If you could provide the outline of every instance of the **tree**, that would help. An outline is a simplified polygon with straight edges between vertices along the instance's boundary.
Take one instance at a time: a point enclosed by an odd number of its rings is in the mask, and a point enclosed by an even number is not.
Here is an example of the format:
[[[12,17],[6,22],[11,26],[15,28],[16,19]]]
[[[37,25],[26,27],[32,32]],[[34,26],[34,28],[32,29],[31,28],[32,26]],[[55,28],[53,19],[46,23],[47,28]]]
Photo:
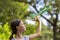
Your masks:
[[[24,3],[16,2],[12,0],[0,0],[0,23],[4,24],[7,21],[7,22],[10,22],[12,19],[21,19],[24,20],[26,18],[25,16],[27,16],[29,12],[26,10],[28,6],[27,4],[26,5]],[[23,18],[23,19],[22,18]]]
[[[42,17],[48,21],[53,27],[53,40],[57,40],[56,34],[57,36],[56,32],[57,34],[58,25],[57,24],[58,20],[58,16],[60,9],[60,4],[59,6],[60,2],[59,4],[60,0],[52,0],[48,1],[50,0],[45,0],[45,4],[49,5],[52,5],[53,6],[52,11],[54,12],[53,14],[50,9],[50,11],[48,11],[48,13],[51,17],[53,19],[51,20],[48,19],[42,15],[40,16]],[[35,9],[38,14],[39,12],[36,7],[36,4],[40,2],[40,0],[36,0],[32,2],[32,0],[28,2],[23,0],[24,1],[21,0],[19,0],[17,1],[22,2],[26,3],[30,5]],[[57,16],[54,18],[53,15]],[[49,4],[47,4],[47,3],[48,3]],[[32,4],[33,4],[34,5],[32,5]]]

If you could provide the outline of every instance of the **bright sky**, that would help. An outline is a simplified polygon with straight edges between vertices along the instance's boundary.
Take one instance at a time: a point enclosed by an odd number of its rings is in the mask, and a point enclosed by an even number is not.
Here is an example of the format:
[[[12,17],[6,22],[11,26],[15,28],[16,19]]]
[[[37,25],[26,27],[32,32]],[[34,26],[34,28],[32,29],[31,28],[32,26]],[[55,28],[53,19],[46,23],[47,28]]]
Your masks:
[[[36,3],[36,7],[39,12],[40,10],[40,9],[44,7],[44,0],[41,0],[37,5]],[[43,15],[44,16],[48,19],[50,19],[51,16],[46,12],[44,12]],[[40,19],[45,26],[47,26],[47,21],[43,18],[41,17]],[[28,11],[34,11],[32,12],[37,13],[35,9],[31,6],[29,6]],[[25,21],[29,24],[35,24],[35,22],[30,20],[27,20]],[[59,17],[58,20],[60,20],[60,14],[57,16]],[[55,18],[55,15],[54,16]]]

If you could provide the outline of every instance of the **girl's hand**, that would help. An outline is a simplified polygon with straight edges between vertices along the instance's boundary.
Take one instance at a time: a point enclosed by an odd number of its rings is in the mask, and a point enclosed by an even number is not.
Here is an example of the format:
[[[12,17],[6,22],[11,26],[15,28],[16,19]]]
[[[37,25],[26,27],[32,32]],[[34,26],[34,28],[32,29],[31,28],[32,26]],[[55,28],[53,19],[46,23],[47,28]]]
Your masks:
[[[40,16],[38,16],[34,19],[32,20],[35,21],[40,21],[39,18],[40,20]]]

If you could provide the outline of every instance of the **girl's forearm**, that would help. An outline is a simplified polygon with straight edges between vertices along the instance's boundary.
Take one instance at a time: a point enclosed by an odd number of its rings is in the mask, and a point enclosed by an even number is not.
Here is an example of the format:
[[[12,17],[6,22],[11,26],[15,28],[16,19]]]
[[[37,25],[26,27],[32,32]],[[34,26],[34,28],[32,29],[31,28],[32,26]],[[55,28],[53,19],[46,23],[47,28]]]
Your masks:
[[[41,21],[39,19],[38,24],[37,31],[35,31],[39,34],[37,35],[41,35]]]

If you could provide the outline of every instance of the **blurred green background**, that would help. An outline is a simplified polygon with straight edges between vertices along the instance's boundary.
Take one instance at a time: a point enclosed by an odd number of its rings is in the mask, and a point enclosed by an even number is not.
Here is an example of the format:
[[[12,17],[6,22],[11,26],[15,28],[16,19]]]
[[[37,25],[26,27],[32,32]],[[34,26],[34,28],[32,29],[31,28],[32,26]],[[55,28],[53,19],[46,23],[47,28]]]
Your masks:
[[[34,0],[36,1],[32,0],[28,1],[29,0],[0,0],[0,40],[9,40],[9,38],[11,34],[10,26],[9,25],[11,20],[14,19],[20,19],[24,21],[25,21],[27,16],[29,16],[30,13],[35,13],[32,11],[27,10],[29,6],[31,6],[35,9],[38,14],[39,12],[37,9],[36,4],[40,4],[38,2],[41,0]],[[60,15],[59,17],[60,13],[60,0],[44,0],[44,5],[47,6],[45,5],[50,5],[53,7],[51,9],[47,11],[48,13],[46,14],[50,15],[50,16],[49,20],[47,17],[49,16],[46,17],[42,15],[44,14],[42,14],[40,16],[45,19],[48,23],[47,24],[49,25],[45,26],[42,22],[42,26],[41,37],[39,37],[33,40],[60,40],[60,21],[59,19]],[[29,24],[25,23],[25,24],[27,28],[27,31],[22,35],[28,35],[32,34],[36,32],[37,22],[36,25]],[[31,8],[31,10],[32,10],[32,9]],[[44,20],[43,19],[43,21],[44,21]]]

